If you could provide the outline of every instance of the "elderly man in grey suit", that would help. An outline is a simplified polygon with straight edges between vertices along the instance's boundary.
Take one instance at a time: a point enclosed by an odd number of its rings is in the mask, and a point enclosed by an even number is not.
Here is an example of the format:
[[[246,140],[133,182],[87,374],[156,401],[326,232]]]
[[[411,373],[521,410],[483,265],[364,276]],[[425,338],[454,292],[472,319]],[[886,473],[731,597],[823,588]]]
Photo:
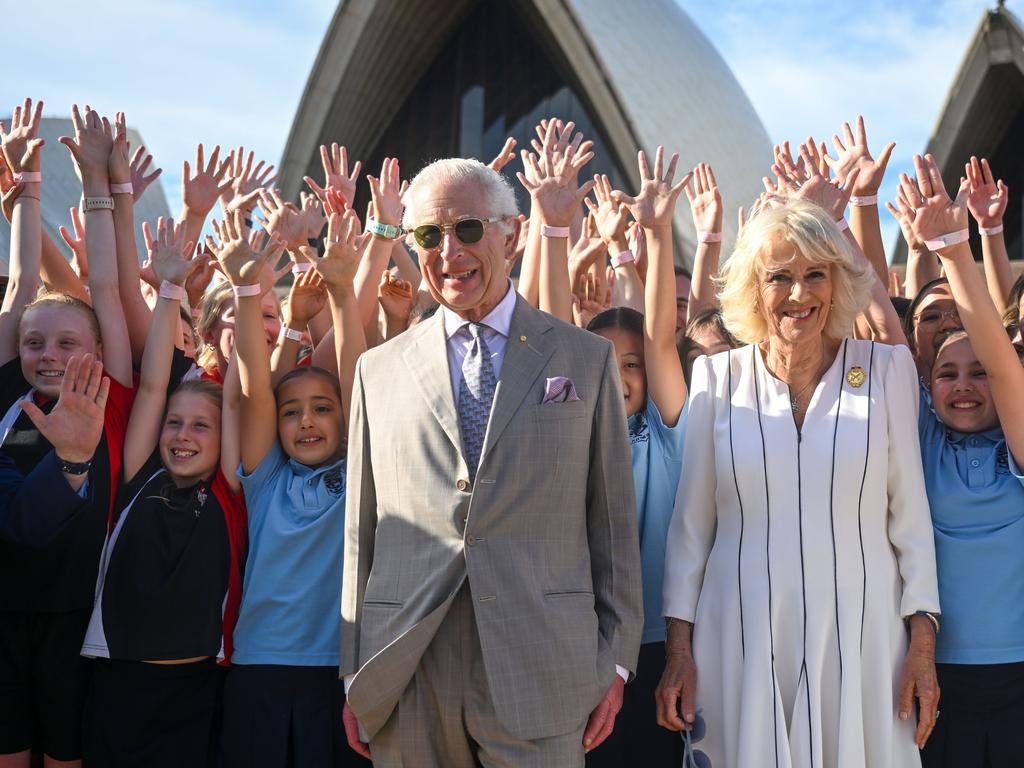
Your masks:
[[[404,227],[413,234],[429,291],[442,305],[432,318],[362,356],[356,376],[350,425],[340,668],[349,692],[344,717],[349,744],[381,766],[583,766],[585,749],[596,747],[611,731],[626,680],[636,665],[642,625],[639,548],[624,404],[614,351],[609,342],[537,311],[516,294],[507,276],[519,230],[514,192],[501,175],[475,160],[435,161],[415,177],[405,197]],[[566,172],[545,187],[569,218],[584,193]],[[370,222],[377,234],[396,236],[397,222]],[[545,221],[545,237],[566,237],[560,221]]]

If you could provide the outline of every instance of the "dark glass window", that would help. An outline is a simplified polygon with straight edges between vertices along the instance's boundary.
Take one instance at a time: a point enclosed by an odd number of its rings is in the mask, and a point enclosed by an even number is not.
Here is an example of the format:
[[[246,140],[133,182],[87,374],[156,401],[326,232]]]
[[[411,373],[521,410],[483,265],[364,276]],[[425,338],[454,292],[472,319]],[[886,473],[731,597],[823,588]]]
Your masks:
[[[558,63],[517,3],[506,0],[482,0],[467,15],[404,102],[364,164],[364,172],[377,175],[384,157],[392,154],[401,160],[403,178],[410,178],[432,160],[447,157],[474,157],[486,163],[497,155],[509,135],[518,141],[517,151],[528,148],[539,120],[553,116],[574,121],[587,138],[594,141],[595,158],[581,171],[581,182],[596,173],[608,173],[615,188],[632,190],[637,182],[624,176],[611,155],[604,136],[571,83],[565,67]],[[528,210],[528,195],[514,175],[523,165],[517,157],[504,171],[515,189],[521,210]],[[360,184],[355,210],[365,211],[369,195],[368,188]]]

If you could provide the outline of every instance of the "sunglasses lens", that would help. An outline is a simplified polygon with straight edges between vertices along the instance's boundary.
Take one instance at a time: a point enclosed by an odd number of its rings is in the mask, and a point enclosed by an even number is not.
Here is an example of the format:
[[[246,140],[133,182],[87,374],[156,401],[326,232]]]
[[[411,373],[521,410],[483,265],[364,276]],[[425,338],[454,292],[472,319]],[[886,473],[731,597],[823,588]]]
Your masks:
[[[457,238],[464,244],[472,244],[481,240],[484,232],[484,222],[479,219],[471,218],[459,221],[454,227]]]
[[[414,238],[421,248],[430,249],[436,248],[440,244],[442,236],[442,231],[440,227],[436,225],[422,225],[415,228],[413,232]]]

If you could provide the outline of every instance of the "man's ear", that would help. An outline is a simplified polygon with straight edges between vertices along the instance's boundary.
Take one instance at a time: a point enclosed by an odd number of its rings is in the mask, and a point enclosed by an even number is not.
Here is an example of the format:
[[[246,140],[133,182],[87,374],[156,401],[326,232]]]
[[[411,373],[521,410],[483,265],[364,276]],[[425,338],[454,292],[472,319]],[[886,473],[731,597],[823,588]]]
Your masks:
[[[515,261],[518,242],[522,229],[522,220],[517,217],[511,217],[509,222],[512,227],[512,231],[506,236],[505,243],[506,254],[505,256],[506,260]]]

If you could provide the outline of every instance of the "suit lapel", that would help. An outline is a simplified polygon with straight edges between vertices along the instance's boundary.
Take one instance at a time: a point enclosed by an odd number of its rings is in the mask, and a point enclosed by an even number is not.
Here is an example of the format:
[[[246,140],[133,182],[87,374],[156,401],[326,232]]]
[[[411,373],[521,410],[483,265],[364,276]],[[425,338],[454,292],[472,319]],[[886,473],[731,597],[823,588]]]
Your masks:
[[[438,310],[415,340],[404,349],[403,356],[406,364],[412,374],[412,378],[421,391],[436,420],[461,455],[462,448],[448,362],[447,349],[442,311]]]
[[[498,384],[481,455],[481,466],[491,448],[495,445],[554,351],[544,336],[553,327],[544,314],[530,306],[523,298],[517,297]]]

